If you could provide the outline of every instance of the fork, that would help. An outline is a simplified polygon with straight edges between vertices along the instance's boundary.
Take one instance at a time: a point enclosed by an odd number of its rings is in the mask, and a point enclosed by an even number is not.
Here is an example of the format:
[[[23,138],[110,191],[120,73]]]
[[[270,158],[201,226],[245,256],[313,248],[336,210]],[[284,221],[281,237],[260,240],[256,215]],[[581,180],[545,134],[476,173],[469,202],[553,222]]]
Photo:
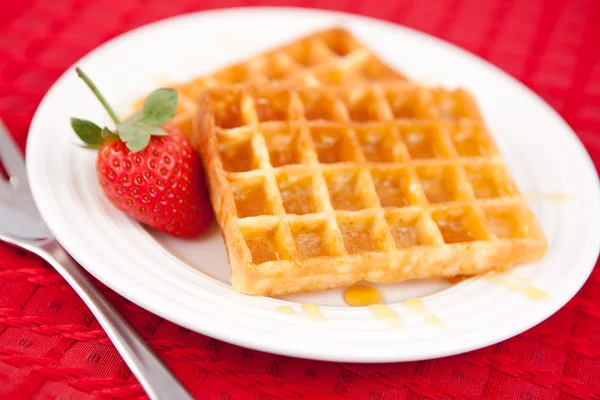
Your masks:
[[[148,395],[152,399],[193,399],[176,378],[129,323],[107,300],[87,277],[80,266],[75,262],[53,237],[38,211],[29,188],[24,160],[17,146],[11,138],[6,127],[0,118],[0,160],[9,176],[8,182],[0,174],[0,240],[38,255],[51,265],[70,285],[92,312]]]

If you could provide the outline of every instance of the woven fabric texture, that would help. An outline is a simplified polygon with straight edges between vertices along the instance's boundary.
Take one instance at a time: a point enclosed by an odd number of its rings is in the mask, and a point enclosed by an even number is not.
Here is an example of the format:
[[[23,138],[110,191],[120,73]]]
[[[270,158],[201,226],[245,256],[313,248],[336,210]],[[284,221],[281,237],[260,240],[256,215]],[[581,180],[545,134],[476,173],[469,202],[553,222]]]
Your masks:
[[[197,398],[227,400],[308,399],[316,400],[359,399],[372,400],[399,399],[600,399],[600,272],[598,268],[571,302],[544,323],[510,340],[474,352],[438,360],[398,364],[372,365],[316,362],[267,354],[236,347],[181,328],[142,309],[98,283],[99,287],[144,337]],[[361,14],[391,21],[443,38],[482,57],[516,77],[548,101],[576,131],[599,168],[600,153],[600,0],[406,0],[384,1],[348,0],[287,0],[276,5],[319,7]],[[0,399],[142,399],[146,396],[88,309],[61,278],[36,257],[0,244]],[[274,1],[228,0],[60,0],[1,0],[0,5],[0,116],[24,149],[30,120],[43,95],[64,70],[93,48],[123,32],[159,19],[196,10],[249,5],[275,5]]]

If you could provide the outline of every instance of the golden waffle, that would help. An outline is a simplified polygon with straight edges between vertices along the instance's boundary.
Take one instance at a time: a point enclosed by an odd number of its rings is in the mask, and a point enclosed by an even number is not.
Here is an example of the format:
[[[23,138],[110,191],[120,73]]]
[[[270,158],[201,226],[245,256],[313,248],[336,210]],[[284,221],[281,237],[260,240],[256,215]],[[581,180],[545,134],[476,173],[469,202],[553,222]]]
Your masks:
[[[174,122],[187,133],[191,132],[190,121],[196,113],[196,99],[204,88],[230,84],[251,83],[256,84],[283,81],[306,85],[317,85],[321,83],[342,83],[366,81],[396,81],[405,80],[403,75],[395,71],[381,60],[370,50],[361,43],[348,31],[342,28],[336,27],[309,34],[292,42],[233,64],[208,75],[196,78],[186,83],[174,86],[179,92],[179,107]],[[135,106],[141,106],[141,100]]]
[[[347,286],[361,280],[384,283],[416,278],[437,278],[476,274],[521,263],[538,261],[546,251],[546,240],[533,214],[518,190],[494,142],[483,124],[475,103],[466,91],[459,90],[429,89],[408,84],[359,84],[350,86],[327,86],[296,88],[279,85],[209,88],[200,98],[198,115],[194,123],[194,138],[207,172],[212,204],[228,251],[233,289],[244,293],[260,295],[279,295]]]

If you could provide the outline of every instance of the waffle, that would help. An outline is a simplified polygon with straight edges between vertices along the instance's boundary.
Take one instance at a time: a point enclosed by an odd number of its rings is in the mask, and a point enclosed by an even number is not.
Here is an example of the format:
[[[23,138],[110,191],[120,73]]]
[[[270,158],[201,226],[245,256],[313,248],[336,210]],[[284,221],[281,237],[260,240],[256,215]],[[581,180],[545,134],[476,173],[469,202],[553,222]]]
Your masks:
[[[348,286],[362,280],[378,283],[387,283],[416,278],[427,279],[474,275],[517,264],[537,261],[546,253],[547,241],[537,221],[517,187],[482,119],[474,100],[466,91],[425,88],[408,84],[369,84],[308,87],[277,85],[217,87],[205,90],[199,100],[198,113],[194,122],[194,141],[201,155],[208,177],[212,205],[228,251],[233,289],[244,293],[272,296]]]
[[[191,121],[196,112],[196,100],[204,88],[222,85],[249,83],[258,84],[272,82],[287,82],[312,86],[324,83],[329,84],[371,81],[401,81],[407,79],[402,75],[391,68],[360,42],[348,31],[338,26],[307,35],[292,42],[225,67],[209,75],[198,77],[188,82],[173,87],[179,91],[179,107],[173,121],[186,133],[191,134]],[[139,108],[143,100],[135,102],[134,108]]]

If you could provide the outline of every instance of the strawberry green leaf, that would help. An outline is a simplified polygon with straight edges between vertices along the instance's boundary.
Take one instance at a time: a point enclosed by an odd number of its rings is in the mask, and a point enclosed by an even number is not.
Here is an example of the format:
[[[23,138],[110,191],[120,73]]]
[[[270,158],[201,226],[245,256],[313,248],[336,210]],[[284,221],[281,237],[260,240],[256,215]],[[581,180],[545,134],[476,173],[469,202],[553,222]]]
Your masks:
[[[178,94],[176,90],[168,88],[161,88],[152,92],[146,99],[143,108],[141,117],[138,121],[153,125],[161,125],[168,121],[175,113],[178,101]]]
[[[108,128],[104,127],[101,132],[101,135],[102,137],[105,141],[111,139],[117,138],[118,136],[117,134],[109,130]]]
[[[140,110],[135,112],[126,118],[124,122],[128,124],[132,124],[136,122],[140,119],[142,115],[142,111]]]
[[[102,129],[97,125],[92,122],[85,120],[75,118],[71,118],[71,125],[73,129],[80,139],[89,146],[94,148],[98,148],[103,144],[105,140],[101,135]]]
[[[78,144],[77,146],[84,149],[91,150],[98,150],[99,148],[99,146],[94,146],[90,145],[83,143],[85,144]]]
[[[138,126],[125,124],[118,124],[117,126],[118,134],[121,140],[126,143],[127,148],[132,152],[137,152],[145,148],[148,144],[150,140],[151,135],[148,131]]]
[[[164,130],[158,126],[151,125],[141,122],[138,121],[133,124],[135,126],[143,129],[147,131],[150,135],[155,136],[165,136],[169,134]]]

